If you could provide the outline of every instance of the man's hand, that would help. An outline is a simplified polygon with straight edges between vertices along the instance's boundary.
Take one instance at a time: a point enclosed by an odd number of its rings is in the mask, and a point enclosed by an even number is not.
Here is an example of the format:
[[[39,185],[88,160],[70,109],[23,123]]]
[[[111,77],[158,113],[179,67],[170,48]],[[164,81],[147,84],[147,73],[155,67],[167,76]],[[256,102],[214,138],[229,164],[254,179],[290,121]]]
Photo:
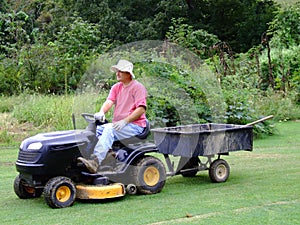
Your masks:
[[[116,130],[119,131],[125,127],[128,123],[128,122],[124,120],[121,120],[119,121],[115,123],[114,123],[112,127]]]
[[[104,122],[105,120],[105,114],[101,111],[94,114],[95,121],[96,120],[97,120],[101,122]]]

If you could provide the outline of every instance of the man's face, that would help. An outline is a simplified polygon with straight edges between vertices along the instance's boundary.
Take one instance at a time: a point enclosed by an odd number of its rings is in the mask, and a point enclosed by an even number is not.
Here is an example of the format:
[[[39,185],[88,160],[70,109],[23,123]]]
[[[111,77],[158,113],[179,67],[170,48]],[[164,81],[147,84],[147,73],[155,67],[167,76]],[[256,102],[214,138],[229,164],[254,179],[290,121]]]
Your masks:
[[[123,82],[129,81],[131,78],[131,74],[127,72],[125,72],[118,70],[116,73],[117,79],[118,81]]]

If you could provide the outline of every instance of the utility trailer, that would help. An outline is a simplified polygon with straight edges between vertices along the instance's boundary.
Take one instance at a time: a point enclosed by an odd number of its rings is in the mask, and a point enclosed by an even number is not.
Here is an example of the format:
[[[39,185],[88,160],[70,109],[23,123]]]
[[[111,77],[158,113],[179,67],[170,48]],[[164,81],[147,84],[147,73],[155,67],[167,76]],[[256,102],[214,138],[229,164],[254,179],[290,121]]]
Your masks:
[[[223,155],[227,155],[231,152],[243,150],[252,151],[253,147],[253,125],[273,117],[274,116],[269,116],[245,125],[208,123],[206,124],[197,124],[169,127],[157,128],[151,130],[154,136],[154,141],[159,153],[163,153],[168,169],[166,176],[172,176],[180,174],[186,177],[191,177],[196,175],[198,171],[209,170],[209,176],[212,182],[224,182],[228,179],[230,172],[230,168],[227,162],[220,157]],[[180,157],[176,167],[174,161],[171,160],[170,155]]]

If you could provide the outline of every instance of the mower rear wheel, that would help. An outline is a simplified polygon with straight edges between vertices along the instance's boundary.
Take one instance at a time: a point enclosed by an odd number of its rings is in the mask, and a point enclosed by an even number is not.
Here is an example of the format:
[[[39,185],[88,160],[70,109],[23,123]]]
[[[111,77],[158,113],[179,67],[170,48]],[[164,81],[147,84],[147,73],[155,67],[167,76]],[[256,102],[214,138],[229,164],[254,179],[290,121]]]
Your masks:
[[[55,177],[49,180],[44,188],[44,197],[47,204],[52,208],[62,208],[70,206],[74,203],[76,196],[76,188],[74,184],[71,179],[67,178],[68,177],[58,176],[60,177]]]
[[[136,185],[138,193],[145,194],[153,194],[157,193],[161,191],[165,184],[166,177],[166,173],[165,168],[163,164],[158,158],[151,156],[145,156],[147,157],[140,158],[136,163],[133,168],[133,176],[134,184]]]
[[[209,170],[209,176],[212,182],[218,183],[223,182],[224,182],[228,179],[230,172],[230,168],[228,164],[225,160],[221,159],[215,159],[211,164]]]

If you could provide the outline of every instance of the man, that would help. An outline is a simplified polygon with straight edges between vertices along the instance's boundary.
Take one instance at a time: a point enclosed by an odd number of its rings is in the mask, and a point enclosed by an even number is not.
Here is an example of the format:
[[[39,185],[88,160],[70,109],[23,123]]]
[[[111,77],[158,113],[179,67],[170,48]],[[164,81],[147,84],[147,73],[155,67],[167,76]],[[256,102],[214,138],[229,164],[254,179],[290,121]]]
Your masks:
[[[133,64],[126,60],[119,60],[118,64],[111,67],[111,70],[116,73],[117,79],[119,82],[113,85],[107,99],[102,106],[99,112],[95,113],[94,118],[100,121],[105,120],[105,115],[114,105],[114,110],[112,123],[102,125],[97,127],[97,135],[99,139],[90,160],[79,157],[78,160],[82,162],[88,169],[92,173],[96,173],[99,167],[111,148],[114,141],[128,138],[142,133],[146,125],[146,118],[145,114],[146,110],[146,98],[147,92],[144,86],[136,80],[134,80],[135,76],[133,72]]]

